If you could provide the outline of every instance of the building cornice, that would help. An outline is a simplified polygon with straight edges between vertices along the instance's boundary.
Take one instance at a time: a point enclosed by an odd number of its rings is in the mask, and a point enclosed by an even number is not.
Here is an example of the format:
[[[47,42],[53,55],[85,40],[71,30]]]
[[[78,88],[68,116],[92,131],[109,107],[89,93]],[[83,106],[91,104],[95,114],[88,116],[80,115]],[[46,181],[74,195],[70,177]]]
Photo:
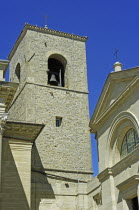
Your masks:
[[[110,175],[113,175],[112,170],[112,168],[108,167],[110,168],[107,168],[104,170],[99,174],[97,175],[99,176],[97,176],[100,182],[102,182],[109,178]]]
[[[43,33],[48,34],[49,34],[53,35],[67,38],[79,41],[86,42],[88,38],[89,37],[83,36],[81,36],[73,34],[68,33],[55,30],[49,29],[44,27],[34,26],[36,25],[31,25],[26,23],[18,38],[13,47],[8,57],[8,58],[10,61],[17,48],[20,43],[24,37],[28,29],[29,30],[30,30]]]
[[[3,133],[3,137],[10,140],[10,139],[26,141],[34,142],[35,140],[38,136],[44,127],[46,125],[42,124],[39,124],[23,122],[9,121],[7,121],[5,125],[5,128]]]
[[[9,60],[0,60],[0,69],[4,70],[3,71],[3,75],[5,75],[6,71],[6,69],[7,69],[9,64]]]
[[[10,82],[0,81],[0,97],[4,99],[6,108],[6,113],[12,101],[18,86],[18,83],[14,83]]]
[[[134,185],[138,186],[139,180],[139,174],[135,174],[137,175],[134,175],[128,179],[124,181],[118,185],[116,187],[121,191],[123,191],[129,189],[129,186],[133,186]]]
[[[95,118],[93,122],[91,119],[90,125],[91,129],[90,131],[93,133],[95,133],[96,132],[98,128],[104,120],[107,117],[114,111],[116,106],[122,103],[123,100],[125,100],[125,98],[129,97],[129,93],[130,95],[135,88],[136,87],[139,85],[139,76],[136,76],[132,81],[129,86],[125,89],[124,90],[114,102],[104,111],[102,115],[98,116],[100,117],[96,119]]]
[[[114,166],[110,167],[109,167],[104,170],[97,176],[100,182],[104,182],[105,180],[109,178],[110,175],[115,176],[118,174],[119,174],[127,168],[131,166],[134,163],[139,161],[139,155],[138,157],[139,151],[139,144],[137,145],[136,146],[136,147],[134,151],[133,151],[125,157],[122,159],[117,163]]]
[[[75,170],[61,169],[48,168],[44,168],[44,171],[51,171],[60,172],[64,173],[62,172],[67,173],[71,173],[80,174],[84,174],[93,175],[93,171],[79,171]]]

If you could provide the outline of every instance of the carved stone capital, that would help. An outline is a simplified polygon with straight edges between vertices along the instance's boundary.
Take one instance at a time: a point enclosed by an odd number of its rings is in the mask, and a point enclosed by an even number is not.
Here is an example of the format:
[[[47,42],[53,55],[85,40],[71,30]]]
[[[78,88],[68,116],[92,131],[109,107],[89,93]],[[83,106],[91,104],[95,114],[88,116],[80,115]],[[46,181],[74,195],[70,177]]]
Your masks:
[[[0,133],[2,136],[5,126],[6,122],[8,117],[7,113],[1,116],[0,117]]]

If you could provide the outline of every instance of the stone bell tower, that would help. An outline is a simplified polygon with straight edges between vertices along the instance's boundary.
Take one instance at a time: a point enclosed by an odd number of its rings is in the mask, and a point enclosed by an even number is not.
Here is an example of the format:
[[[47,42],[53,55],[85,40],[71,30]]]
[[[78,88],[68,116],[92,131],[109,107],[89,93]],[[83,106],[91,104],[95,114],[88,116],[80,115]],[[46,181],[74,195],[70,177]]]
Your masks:
[[[32,190],[41,183],[47,185],[48,183],[53,185],[57,180],[75,182],[86,181],[90,180],[92,172],[90,138],[88,126],[89,121],[88,106],[88,94],[86,70],[86,56],[85,43],[88,38],[75,35],[30,25],[26,24],[15,44],[9,56],[10,62],[10,80],[13,82],[19,82],[19,86],[14,100],[11,106],[9,113],[10,118],[17,121],[30,122],[36,124],[43,123],[45,126],[43,130],[37,138],[32,150]],[[55,188],[52,188],[45,193],[48,195],[55,195]],[[40,195],[40,200],[50,196],[44,196]],[[38,183],[38,185],[33,185],[34,183]]]

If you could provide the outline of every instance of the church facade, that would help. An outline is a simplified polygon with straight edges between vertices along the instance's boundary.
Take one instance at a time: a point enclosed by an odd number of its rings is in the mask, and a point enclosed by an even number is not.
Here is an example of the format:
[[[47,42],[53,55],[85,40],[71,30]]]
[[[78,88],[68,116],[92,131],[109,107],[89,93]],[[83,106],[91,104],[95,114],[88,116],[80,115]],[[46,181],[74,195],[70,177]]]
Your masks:
[[[101,191],[99,191],[100,198],[99,209],[115,209],[119,210],[138,209],[139,185],[139,114],[138,110],[139,98],[138,94],[139,90],[139,69],[138,67],[125,70],[121,69],[122,65],[117,61],[114,65],[114,69],[115,71],[109,74],[103,89],[90,123],[91,131],[96,134],[96,138],[98,142],[99,160],[99,173],[97,177],[101,186]]]
[[[138,86],[139,68],[135,68],[122,71],[121,64],[117,62],[114,66],[115,71],[110,74],[105,84],[101,95],[89,125],[88,96],[86,69],[86,56],[85,43],[88,37],[84,37],[26,24],[16,42],[9,56],[7,61],[1,60],[0,63],[0,92],[1,101],[0,105],[1,119],[0,160],[0,209],[5,210],[45,210],[49,209],[58,210],[92,210],[103,209],[112,210],[138,209],[138,203],[139,189],[138,185],[139,175],[139,152],[138,105],[139,101],[138,92]],[[100,172],[97,177],[92,177],[91,149],[90,138],[90,127],[92,133],[95,133],[98,144],[99,158],[99,168]],[[10,82],[4,82],[3,75],[10,63]]]

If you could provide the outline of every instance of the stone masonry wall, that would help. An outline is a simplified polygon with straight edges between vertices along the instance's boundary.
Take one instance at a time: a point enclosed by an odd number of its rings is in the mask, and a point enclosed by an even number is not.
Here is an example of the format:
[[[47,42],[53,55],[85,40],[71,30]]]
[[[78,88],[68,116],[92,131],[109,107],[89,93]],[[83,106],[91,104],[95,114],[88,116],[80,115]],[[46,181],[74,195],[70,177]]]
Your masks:
[[[80,41],[63,37],[56,36],[39,32],[28,30],[25,36],[19,45],[15,53],[10,62],[11,74],[11,81],[17,82],[15,71],[16,66],[18,62],[21,64],[21,77],[20,86],[28,80],[28,81],[39,84],[47,85],[47,76],[48,64],[47,64],[49,56],[53,54],[58,54],[64,57],[67,62],[65,74],[66,81],[66,86],[70,89],[78,90],[83,91],[87,91],[86,63],[86,58],[85,43]]]
[[[35,117],[36,123],[43,123],[46,125],[43,131],[39,136],[36,141],[36,145],[39,155],[42,164],[44,168],[48,168],[59,169],[91,171],[91,158],[89,134],[88,123],[88,114],[85,114],[88,108],[87,99],[87,94],[78,93],[70,91],[61,90],[58,88],[53,89],[46,87],[36,86],[35,96],[36,100],[34,104],[35,108],[31,108],[35,110]],[[62,123],[61,127],[56,127],[56,116],[62,117]],[[36,166],[40,167],[39,160],[36,155],[33,159]],[[29,109],[27,109],[27,118],[29,114],[32,104],[28,103],[27,106]],[[32,85],[28,85],[30,89]]]
[[[11,60],[11,81],[16,81],[15,69],[18,61],[21,65],[21,78],[17,94],[22,90],[21,94],[19,96],[14,102],[10,110],[10,119],[18,120],[37,123],[44,123],[46,126],[40,134],[36,141],[35,149],[33,150],[32,157],[33,167],[47,169],[56,169],[82,171],[91,171],[91,150],[88,123],[89,123],[88,106],[87,81],[86,74],[86,66],[85,43],[77,40],[56,36],[39,32],[28,30],[25,36],[20,44]],[[48,85],[47,74],[48,67],[47,64],[49,56],[53,54],[59,54],[65,58],[67,62],[65,73],[66,86],[61,88]],[[56,117],[62,117],[62,127],[56,127]],[[72,174],[71,177],[74,178],[76,174]]]

